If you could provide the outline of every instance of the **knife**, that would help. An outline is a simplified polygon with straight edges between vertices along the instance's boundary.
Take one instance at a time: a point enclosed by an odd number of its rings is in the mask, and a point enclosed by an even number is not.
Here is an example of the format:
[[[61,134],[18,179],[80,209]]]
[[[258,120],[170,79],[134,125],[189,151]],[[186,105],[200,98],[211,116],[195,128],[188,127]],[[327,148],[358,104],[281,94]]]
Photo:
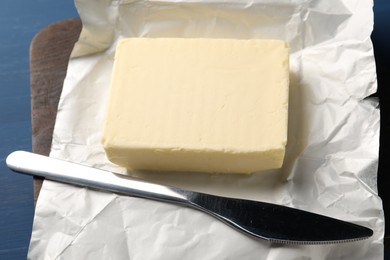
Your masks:
[[[224,197],[150,183],[141,180],[118,174],[36,154],[23,151],[16,151],[7,156],[6,163],[11,170],[20,173],[43,177],[47,179],[64,183],[126,195],[167,202],[189,207],[202,211],[220,220],[226,224],[250,236],[266,240],[273,243],[302,244],[329,244],[355,241],[369,238],[374,232],[370,229],[362,226],[325,216],[289,207],[264,202]]]

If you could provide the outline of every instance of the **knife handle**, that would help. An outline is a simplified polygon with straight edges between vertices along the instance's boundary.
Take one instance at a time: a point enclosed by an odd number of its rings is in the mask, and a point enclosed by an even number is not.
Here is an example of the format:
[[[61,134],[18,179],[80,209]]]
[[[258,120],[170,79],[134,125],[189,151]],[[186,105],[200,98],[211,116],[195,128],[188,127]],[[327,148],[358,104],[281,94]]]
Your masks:
[[[173,202],[187,205],[188,201],[186,196],[187,192],[177,188],[149,183],[129,177],[98,169],[40,155],[23,151],[15,151],[8,156],[6,160],[7,166],[13,171],[29,175],[44,177],[45,179],[91,188],[144,198],[156,200]]]

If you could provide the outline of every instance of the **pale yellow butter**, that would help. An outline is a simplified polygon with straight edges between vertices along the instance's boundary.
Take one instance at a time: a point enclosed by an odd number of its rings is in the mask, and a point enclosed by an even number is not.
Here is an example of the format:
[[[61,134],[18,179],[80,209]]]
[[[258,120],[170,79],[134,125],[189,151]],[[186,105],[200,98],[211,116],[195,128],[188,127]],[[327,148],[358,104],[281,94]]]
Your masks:
[[[273,40],[196,39],[158,38],[129,38],[119,42],[117,46],[102,140],[107,156],[113,163],[132,169],[234,173],[248,173],[281,167],[284,158],[287,132],[289,70],[289,50],[285,41]]]

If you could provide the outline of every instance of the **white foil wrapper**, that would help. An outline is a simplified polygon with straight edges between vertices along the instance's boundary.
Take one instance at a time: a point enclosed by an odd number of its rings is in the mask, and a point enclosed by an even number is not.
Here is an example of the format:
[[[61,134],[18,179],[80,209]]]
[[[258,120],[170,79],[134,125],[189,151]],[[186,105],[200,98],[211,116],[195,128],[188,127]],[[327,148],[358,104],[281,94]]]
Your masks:
[[[291,50],[291,73],[288,145],[283,169],[248,175],[169,173],[153,172],[149,173],[131,172],[126,173],[154,182],[182,187],[203,192],[270,202],[298,208],[363,225],[375,230],[373,237],[367,240],[343,244],[327,245],[278,245],[251,238],[198,211],[165,203],[101,192],[45,181],[37,205],[29,253],[29,259],[279,259],[383,259],[384,216],[381,201],[377,194],[376,183],[379,142],[379,112],[377,100],[365,98],[375,92],[377,87],[375,65],[370,37],[373,26],[372,0],[228,0],[224,1],[210,0],[148,0],[75,0],[84,25],[81,36],[73,51],[60,101],[50,156],[126,174],[125,170],[110,163],[106,158],[100,141],[116,42],[122,37],[185,37],[282,39],[289,43]]]

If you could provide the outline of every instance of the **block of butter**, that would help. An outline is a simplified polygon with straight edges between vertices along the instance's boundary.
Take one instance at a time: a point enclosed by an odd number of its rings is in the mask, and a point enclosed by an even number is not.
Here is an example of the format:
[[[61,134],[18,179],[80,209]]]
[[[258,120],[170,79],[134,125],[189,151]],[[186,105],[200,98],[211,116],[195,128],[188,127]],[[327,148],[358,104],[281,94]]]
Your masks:
[[[228,173],[251,173],[268,169],[280,168],[283,162],[287,137],[289,70],[289,48],[283,40],[196,39],[163,38],[129,38],[118,41],[112,75],[112,79],[103,129],[102,142],[108,159],[115,164],[131,169]]]

